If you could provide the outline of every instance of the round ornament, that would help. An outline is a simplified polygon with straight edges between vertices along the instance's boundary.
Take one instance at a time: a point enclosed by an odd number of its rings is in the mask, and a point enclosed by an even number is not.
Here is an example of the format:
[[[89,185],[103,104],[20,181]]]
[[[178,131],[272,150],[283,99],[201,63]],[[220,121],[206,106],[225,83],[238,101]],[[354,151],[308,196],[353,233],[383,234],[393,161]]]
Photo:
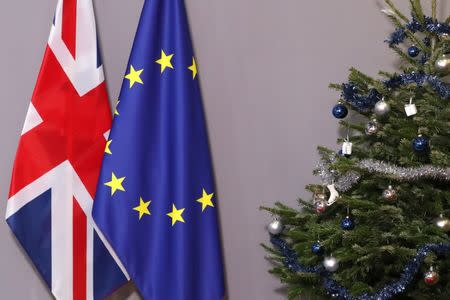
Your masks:
[[[323,248],[323,247],[320,242],[321,241],[318,241],[312,245],[311,250],[313,253],[318,255],[322,254],[324,249]]]
[[[339,263],[337,259],[333,257],[325,257],[323,261],[323,265],[326,270],[330,272],[334,272],[337,271],[338,267],[339,267]]]
[[[318,200],[320,201],[315,201],[314,205],[315,205],[316,212],[320,214],[321,213],[325,212],[327,208],[327,204],[326,201]]]
[[[442,214],[435,220],[435,225],[441,229],[445,232],[449,232],[450,230],[450,221],[447,217],[446,219]]]
[[[379,123],[375,120],[371,120],[373,121],[369,121],[366,125],[365,130],[366,135],[371,136],[376,135],[378,133],[379,129]]]
[[[421,135],[417,136],[412,142],[412,146],[415,152],[423,152],[427,150],[429,146],[429,139]]]
[[[333,107],[332,112],[332,113],[335,118],[342,119],[346,117],[348,113],[348,110],[346,106],[341,103],[339,103]]]
[[[383,191],[382,195],[383,199],[390,201],[394,201],[397,200],[398,196],[398,194],[396,190],[390,185],[388,188]]]
[[[276,220],[278,219],[274,220],[267,226],[267,228],[270,234],[274,235],[278,235],[279,234],[283,231],[284,227],[280,220]]]
[[[376,115],[381,117],[384,116],[389,113],[391,109],[389,104],[383,99],[382,99],[375,104],[374,111]]]
[[[436,60],[435,64],[435,68],[438,73],[442,74],[446,74],[450,73],[450,54],[444,54]]]
[[[430,267],[429,271],[425,272],[424,275],[424,282],[428,285],[435,285],[439,280],[439,274],[435,271],[433,267]]]
[[[411,57],[417,57],[420,52],[420,49],[417,47],[413,45],[414,46],[409,47],[408,50],[408,55]]]
[[[346,216],[341,222],[341,228],[344,230],[349,231],[354,229],[355,225],[353,220],[350,216]]]

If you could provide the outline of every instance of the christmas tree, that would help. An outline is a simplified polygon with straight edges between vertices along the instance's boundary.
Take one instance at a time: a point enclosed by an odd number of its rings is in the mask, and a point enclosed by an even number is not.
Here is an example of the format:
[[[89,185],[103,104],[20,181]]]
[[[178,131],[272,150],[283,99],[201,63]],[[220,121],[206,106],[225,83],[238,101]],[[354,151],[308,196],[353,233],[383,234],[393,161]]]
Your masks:
[[[306,186],[312,195],[312,200],[299,200],[299,208],[295,209],[279,203],[272,207],[261,208],[272,214],[274,219],[268,226],[271,244],[264,246],[275,265],[271,271],[288,287],[288,299],[295,299],[302,295],[309,295],[308,299],[324,298],[369,300],[402,299],[450,299],[450,135],[450,84],[446,83],[446,76],[450,74],[450,17],[443,21],[436,18],[436,1],[431,1],[431,16],[426,16],[420,0],[411,0],[411,18],[398,10],[390,0],[385,0],[386,7],[383,11],[394,24],[395,29],[385,42],[402,60],[398,73],[380,72],[378,78],[373,78],[355,69],[351,69],[347,83],[329,85],[339,91],[341,96],[338,102],[332,109],[333,116],[339,120],[345,134],[339,141],[339,151],[318,147],[321,159],[315,171],[323,183]]]

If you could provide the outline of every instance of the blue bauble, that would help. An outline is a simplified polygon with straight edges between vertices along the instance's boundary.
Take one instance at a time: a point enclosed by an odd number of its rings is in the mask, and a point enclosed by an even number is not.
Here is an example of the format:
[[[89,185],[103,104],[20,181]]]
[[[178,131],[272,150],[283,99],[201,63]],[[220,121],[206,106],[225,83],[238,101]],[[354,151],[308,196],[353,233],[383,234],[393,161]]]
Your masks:
[[[417,136],[412,142],[412,146],[415,152],[423,152],[427,150],[428,150],[429,144],[428,138],[427,138],[423,136]]]
[[[408,53],[410,57],[417,57],[420,52],[420,49],[419,48],[415,46],[412,46],[408,48]]]
[[[339,103],[333,107],[332,112],[333,116],[339,119],[342,119],[346,117],[348,113],[348,110],[346,106],[344,105]]]
[[[350,230],[354,229],[355,225],[354,222],[350,216],[347,216],[346,218],[341,221],[341,228],[344,230]]]
[[[323,248],[321,244],[319,243],[321,242],[317,242],[312,245],[311,249],[313,253],[319,255],[323,253]]]

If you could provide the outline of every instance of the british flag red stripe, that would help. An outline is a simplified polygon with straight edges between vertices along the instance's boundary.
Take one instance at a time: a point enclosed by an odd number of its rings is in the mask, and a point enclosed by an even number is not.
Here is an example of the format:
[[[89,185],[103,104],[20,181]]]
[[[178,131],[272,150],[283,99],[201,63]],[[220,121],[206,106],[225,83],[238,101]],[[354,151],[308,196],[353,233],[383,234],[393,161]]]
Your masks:
[[[128,280],[126,272],[92,221],[91,210],[107,135],[110,127],[111,117],[102,67],[98,61],[96,28],[92,0],[59,0],[47,48],[26,118],[15,160],[7,208],[6,219],[12,230],[57,299],[99,299]]]
[[[76,28],[77,6],[77,0],[67,1],[63,2],[62,23],[62,39],[70,52],[75,59],[76,57]]]

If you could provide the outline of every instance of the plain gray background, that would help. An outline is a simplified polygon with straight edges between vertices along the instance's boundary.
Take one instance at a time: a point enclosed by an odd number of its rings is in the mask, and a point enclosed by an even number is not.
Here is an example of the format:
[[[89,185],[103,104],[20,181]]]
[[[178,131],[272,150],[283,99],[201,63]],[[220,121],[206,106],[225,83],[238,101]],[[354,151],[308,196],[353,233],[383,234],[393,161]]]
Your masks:
[[[396,60],[383,41],[392,29],[390,23],[380,11],[380,4],[371,0],[341,0],[337,1],[317,0],[230,0],[222,1],[200,0],[186,0],[200,71],[218,189],[229,300],[285,299],[279,280],[266,273],[269,266],[258,243],[269,240],[264,226],[272,218],[257,209],[261,204],[270,205],[278,200],[295,206],[297,196],[310,197],[302,188],[308,183],[318,181],[310,174],[317,160],[316,145],[336,147],[335,140],[338,136],[337,120],[330,115],[330,110],[339,97],[338,93],[327,89],[328,82],[346,82],[347,69],[352,65],[374,76],[379,69],[392,70]],[[56,0],[27,1],[23,0],[3,1],[0,5],[0,104],[0,175],[1,215],[5,210],[11,171],[16,148],[47,40]],[[111,101],[117,98],[142,5],[144,0],[94,0],[108,85]],[[51,299],[52,297],[12,236],[5,222],[0,222],[0,299]],[[114,299],[140,299],[136,294],[123,290]],[[441,0],[441,16],[449,14],[449,7]],[[398,6],[407,9],[407,0],[397,0]],[[429,6],[431,1],[423,0]]]

